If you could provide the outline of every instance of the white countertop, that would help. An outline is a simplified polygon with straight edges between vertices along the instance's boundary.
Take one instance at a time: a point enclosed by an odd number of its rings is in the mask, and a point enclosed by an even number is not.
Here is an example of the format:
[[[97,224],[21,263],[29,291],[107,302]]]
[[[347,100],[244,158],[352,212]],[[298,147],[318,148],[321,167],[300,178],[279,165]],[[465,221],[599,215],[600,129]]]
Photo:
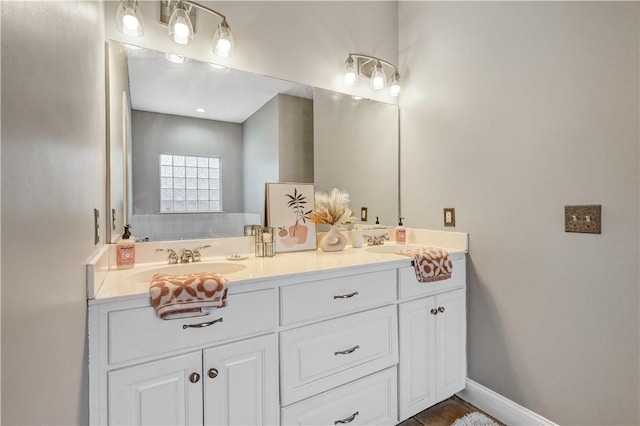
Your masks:
[[[247,287],[256,288],[279,285],[303,279],[308,275],[322,273],[329,277],[337,273],[349,273],[349,269],[361,271],[395,268],[411,265],[411,258],[395,254],[396,250],[428,246],[445,248],[453,260],[461,258],[468,250],[468,234],[464,233],[407,228],[407,243],[396,245],[393,239],[382,246],[355,248],[348,246],[340,252],[324,252],[320,250],[280,253],[271,258],[256,258],[252,252],[253,242],[252,237],[245,237],[205,240],[153,242],[136,244],[136,265],[133,269],[119,270],[115,268],[115,244],[106,244],[87,265],[87,297],[89,305],[131,300],[148,301],[148,289],[154,273],[220,272],[230,281],[229,291],[233,293]],[[182,248],[201,246],[207,244],[212,247],[202,251],[202,262],[189,264],[168,265],[166,253],[159,253],[157,249],[172,249],[178,251]],[[242,260],[228,260],[225,256],[233,253],[246,254],[247,258]]]
[[[280,253],[271,258],[257,258],[251,253],[245,260],[227,260],[224,256],[216,257],[203,257],[201,263],[189,264],[190,272],[216,272],[216,267],[224,268],[228,264],[242,265],[243,269],[222,274],[230,281],[229,288],[233,293],[233,285],[255,283],[274,279],[303,278],[307,274],[336,271],[346,272],[352,268],[369,267],[373,269],[383,269],[411,266],[411,258],[391,253],[376,252],[376,247],[353,248],[349,246],[342,251],[336,252],[309,251],[301,252]],[[170,273],[173,267],[179,274],[181,265],[168,265],[166,261],[141,264],[132,269],[123,270],[111,269],[106,273],[93,298],[89,300],[89,304],[95,304],[132,299],[148,298],[148,290],[151,277],[161,267],[163,273]],[[453,260],[460,258],[466,250],[446,248]],[[396,247],[402,250],[402,245],[388,247],[389,251]]]

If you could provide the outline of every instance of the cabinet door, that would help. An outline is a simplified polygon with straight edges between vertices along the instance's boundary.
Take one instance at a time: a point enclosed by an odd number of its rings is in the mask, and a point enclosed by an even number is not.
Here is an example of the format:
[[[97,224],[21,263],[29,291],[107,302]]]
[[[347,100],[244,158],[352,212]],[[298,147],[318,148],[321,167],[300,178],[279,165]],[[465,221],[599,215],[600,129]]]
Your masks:
[[[435,346],[436,316],[431,312],[435,307],[435,297],[428,297],[399,305],[399,326],[400,362],[399,367],[400,393],[399,397],[400,405],[400,422],[425,409],[437,403],[435,368]]]
[[[202,357],[201,352],[197,352],[148,363],[140,366],[113,371],[108,374],[108,397],[109,425],[202,425]]]
[[[465,293],[462,289],[461,290],[436,295],[436,303],[438,311],[436,318],[436,357],[437,391],[438,401],[445,399],[465,388],[466,366],[466,326]]]
[[[210,349],[204,352],[204,421],[206,425],[270,425],[278,423],[278,377],[275,334]]]

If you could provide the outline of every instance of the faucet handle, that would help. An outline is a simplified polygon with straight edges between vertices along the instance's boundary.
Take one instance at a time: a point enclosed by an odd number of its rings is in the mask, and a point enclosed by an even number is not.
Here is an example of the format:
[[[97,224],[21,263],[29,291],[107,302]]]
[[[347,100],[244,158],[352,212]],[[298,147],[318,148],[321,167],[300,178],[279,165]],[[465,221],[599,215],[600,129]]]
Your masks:
[[[174,250],[169,248],[167,249],[160,248],[156,249],[156,252],[168,252],[168,260],[169,264],[177,264],[178,262],[178,256]]]
[[[212,246],[209,244],[206,245],[197,247],[193,249],[192,258],[193,258],[193,262],[200,262],[201,258],[201,254],[200,250],[202,249],[209,248]]]

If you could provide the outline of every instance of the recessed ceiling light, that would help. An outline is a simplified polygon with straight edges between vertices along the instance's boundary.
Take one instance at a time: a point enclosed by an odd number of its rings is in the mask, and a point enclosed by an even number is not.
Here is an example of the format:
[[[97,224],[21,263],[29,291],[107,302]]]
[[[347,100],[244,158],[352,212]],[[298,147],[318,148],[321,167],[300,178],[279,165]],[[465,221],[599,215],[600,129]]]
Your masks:
[[[186,62],[187,62],[187,58],[181,55],[166,53],[165,55],[166,59],[173,63],[182,64]]]
[[[354,100],[362,100],[363,98],[359,96],[353,95],[352,98]]]
[[[210,66],[216,69],[226,69],[227,67],[223,65],[213,63],[209,63]]]
[[[196,108],[196,110],[195,108],[196,112],[201,113],[207,112],[204,110],[206,109],[200,108]]]

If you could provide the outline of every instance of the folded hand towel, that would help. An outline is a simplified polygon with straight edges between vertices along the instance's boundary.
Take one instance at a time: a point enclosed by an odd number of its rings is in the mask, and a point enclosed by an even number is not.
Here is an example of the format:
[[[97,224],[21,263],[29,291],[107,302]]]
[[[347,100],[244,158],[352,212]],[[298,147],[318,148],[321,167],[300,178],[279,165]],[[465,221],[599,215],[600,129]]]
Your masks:
[[[449,279],[452,273],[453,265],[452,261],[449,259],[449,255],[447,251],[440,248],[432,247],[424,247],[426,248],[403,250],[395,253],[414,258],[413,262],[415,269],[416,277],[419,282],[431,282]]]
[[[211,308],[220,308],[226,306],[227,288],[228,280],[223,276],[217,273],[192,273],[180,275],[158,274],[154,275],[149,289],[152,305],[156,310],[157,315],[163,319],[174,319],[207,315]]]

